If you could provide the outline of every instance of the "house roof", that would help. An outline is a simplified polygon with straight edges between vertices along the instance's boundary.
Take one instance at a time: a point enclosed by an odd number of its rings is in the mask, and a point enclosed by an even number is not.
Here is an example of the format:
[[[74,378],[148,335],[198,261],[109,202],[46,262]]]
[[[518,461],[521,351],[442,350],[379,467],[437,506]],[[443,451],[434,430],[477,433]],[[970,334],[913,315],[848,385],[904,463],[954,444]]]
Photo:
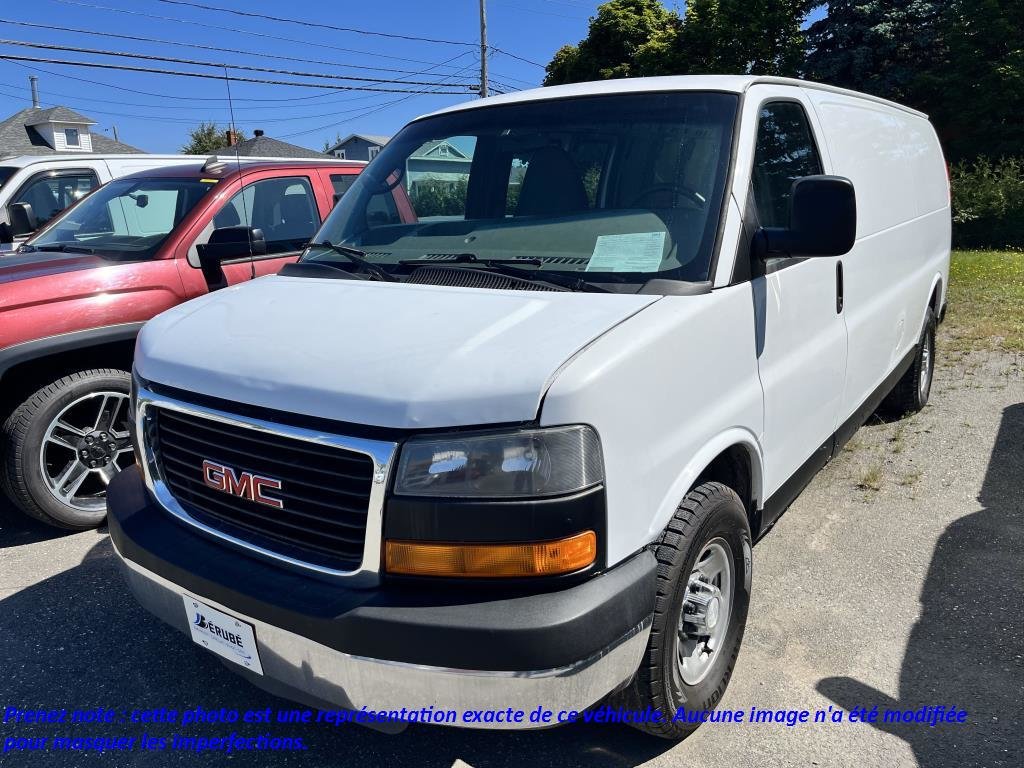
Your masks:
[[[63,106],[58,106],[46,109],[33,108],[31,112],[35,113],[31,117],[25,124],[31,126],[50,122],[69,123],[89,125],[95,125],[95,121]]]
[[[238,154],[242,156],[323,159],[328,157],[325,153],[319,152],[261,135],[237,143]],[[221,151],[225,154],[233,154],[234,148],[226,148]]]
[[[434,160],[469,160],[470,158],[452,143],[446,140],[433,140],[426,143],[410,155],[410,158],[424,158]],[[441,147],[447,148],[448,155],[441,154]]]
[[[331,151],[346,144],[354,138],[359,138],[371,144],[382,146],[386,145],[392,137],[385,135],[379,135],[356,133],[352,133],[331,147]]]
[[[56,150],[50,146],[33,126],[46,120],[38,121],[39,115],[46,113],[53,113],[61,110],[72,115],[78,114],[60,107],[44,110],[29,108],[20,111],[0,123],[0,156],[39,155],[57,154]],[[116,141],[100,134],[90,133],[92,141],[93,154],[138,154],[144,151],[133,146]],[[95,124],[79,115],[88,124]],[[77,120],[68,122],[81,122]]]

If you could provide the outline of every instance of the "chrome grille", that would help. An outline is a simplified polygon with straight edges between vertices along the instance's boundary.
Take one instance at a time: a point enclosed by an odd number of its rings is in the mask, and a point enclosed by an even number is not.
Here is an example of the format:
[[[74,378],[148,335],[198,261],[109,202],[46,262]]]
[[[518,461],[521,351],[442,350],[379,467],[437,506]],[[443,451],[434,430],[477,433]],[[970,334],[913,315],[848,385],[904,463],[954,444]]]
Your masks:
[[[368,455],[185,412],[158,407],[151,410],[147,431],[157,473],[181,508],[198,523],[264,550],[336,571],[355,571],[362,563],[375,466]],[[282,486],[267,493],[283,503],[280,509],[211,488],[204,481],[203,461],[226,465],[239,473],[248,472],[278,480]]]

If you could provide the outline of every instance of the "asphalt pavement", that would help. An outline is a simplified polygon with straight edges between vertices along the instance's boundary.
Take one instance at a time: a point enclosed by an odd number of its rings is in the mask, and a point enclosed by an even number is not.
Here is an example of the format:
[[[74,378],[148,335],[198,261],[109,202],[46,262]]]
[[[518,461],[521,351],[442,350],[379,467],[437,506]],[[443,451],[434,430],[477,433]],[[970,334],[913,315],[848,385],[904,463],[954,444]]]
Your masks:
[[[192,735],[262,734],[303,738],[307,752],[233,753],[232,764],[344,766],[662,766],[1021,766],[1024,756],[1024,356],[976,352],[938,369],[931,404],[921,413],[897,423],[874,420],[825,468],[754,551],[754,591],[746,637],[722,708],[845,711],[858,707],[909,710],[935,704],[967,710],[966,723],[946,725],[843,723],[707,725],[681,744],[652,739],[623,726],[576,725],[539,732],[480,732],[415,725],[396,736],[349,725],[209,725],[185,729],[174,725],[20,726],[0,722],[0,742],[14,736],[168,735],[186,730]],[[0,712],[5,707],[146,709],[173,708],[289,709],[295,706],[251,687],[189,641],[141,611],[123,586],[105,530],[66,535],[7,515],[0,529]],[[61,766],[222,765],[224,754],[138,750],[131,752],[0,752],[0,764]]]

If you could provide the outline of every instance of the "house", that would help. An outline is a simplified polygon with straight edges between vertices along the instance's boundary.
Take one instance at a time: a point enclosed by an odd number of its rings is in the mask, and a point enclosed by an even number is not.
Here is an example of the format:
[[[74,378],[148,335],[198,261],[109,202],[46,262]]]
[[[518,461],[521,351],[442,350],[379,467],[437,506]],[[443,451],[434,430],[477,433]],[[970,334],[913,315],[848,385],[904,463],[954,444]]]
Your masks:
[[[443,184],[453,184],[468,179],[472,162],[472,149],[463,150],[448,140],[437,140],[426,143],[409,156],[407,163],[408,190],[414,195],[417,185],[428,183],[432,186]]]
[[[368,161],[373,159],[384,145],[390,141],[390,136],[364,134],[357,134],[353,133],[330,148],[327,153],[339,159]]]
[[[263,130],[255,130],[253,138],[237,142],[237,151],[239,156],[260,157],[269,157],[323,159],[329,155],[265,136]],[[234,153],[234,147],[230,147],[224,152],[229,153]]]
[[[60,106],[44,109],[37,105],[21,110],[0,123],[0,157],[27,155],[43,155],[61,153],[89,153],[104,154],[143,153],[140,149],[99,134],[93,134],[90,129],[97,122],[66,107]]]

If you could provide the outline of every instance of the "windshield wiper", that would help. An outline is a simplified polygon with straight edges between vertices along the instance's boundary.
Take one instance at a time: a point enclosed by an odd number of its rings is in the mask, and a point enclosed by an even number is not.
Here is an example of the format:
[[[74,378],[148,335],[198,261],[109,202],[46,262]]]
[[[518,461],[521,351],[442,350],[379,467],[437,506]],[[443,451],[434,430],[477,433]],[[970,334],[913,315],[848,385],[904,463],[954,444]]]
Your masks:
[[[32,245],[22,246],[31,250],[27,252],[39,251],[40,252],[66,252],[73,253],[92,254],[95,252],[93,248],[64,243],[57,243],[38,246]]]
[[[398,263],[405,265],[434,266],[446,266],[467,269],[481,269],[493,271],[533,282],[545,282],[579,292],[610,292],[606,289],[579,278],[570,277],[559,273],[541,272],[537,270],[521,269],[514,266],[523,264],[538,267],[544,265],[540,258],[500,259],[481,259],[471,253],[464,253],[445,260],[421,259],[402,260]]]
[[[327,240],[317,242],[310,242],[307,247],[312,248],[325,248],[346,257],[350,261],[364,269],[379,280],[393,282],[397,281],[396,277],[390,274],[378,265],[366,259],[366,254],[361,250],[341,245],[337,245]]]

